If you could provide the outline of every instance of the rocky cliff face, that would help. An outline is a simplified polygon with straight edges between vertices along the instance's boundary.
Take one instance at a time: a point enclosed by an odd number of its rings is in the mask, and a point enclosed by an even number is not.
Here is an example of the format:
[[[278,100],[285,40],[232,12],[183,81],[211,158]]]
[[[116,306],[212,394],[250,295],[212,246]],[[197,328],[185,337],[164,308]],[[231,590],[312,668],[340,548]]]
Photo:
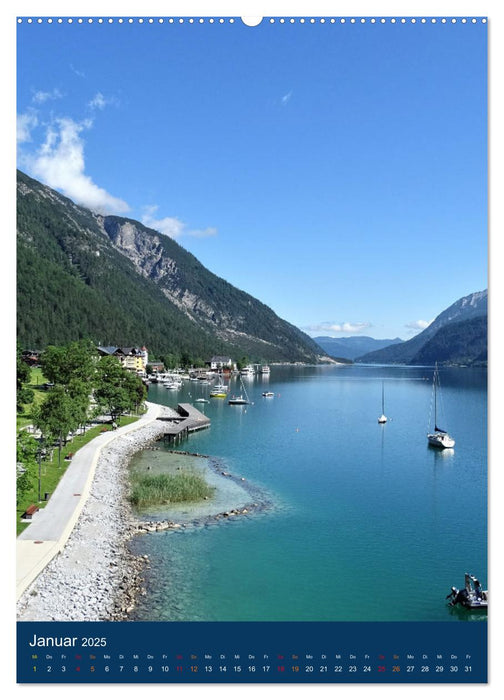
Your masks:
[[[309,354],[320,355],[320,349],[309,337],[280,319],[267,307],[256,299],[237,289],[202,266],[197,259],[171,239],[143,226],[138,222],[122,218],[110,217],[100,217],[100,225],[116,249],[130,260],[139,274],[155,282],[169,300],[190,319],[207,327],[223,341],[241,344],[246,340],[263,349],[263,354],[268,355],[268,348],[285,343],[296,345],[298,353],[302,352],[308,360]]]
[[[167,256],[163,255],[164,251],[159,237],[152,232],[148,237],[133,221],[127,220],[121,221],[112,217],[98,217],[98,220],[104,231],[116,248],[130,259],[139,273],[158,282],[168,275],[176,276],[177,268],[175,261]]]
[[[131,260],[139,274],[154,281],[161,289],[167,298],[189,317],[193,320],[199,319],[216,327],[231,323],[235,325],[237,319],[233,319],[229,314],[223,314],[218,311],[217,304],[211,305],[192,291],[184,284],[186,273],[182,270],[166,248],[169,242],[163,241],[161,235],[151,230],[146,229],[137,222],[129,220],[119,220],[114,217],[100,217],[99,222],[117,250]]]
[[[61,343],[80,337],[92,337],[102,344],[147,345],[152,351],[203,355],[226,354],[238,358],[247,355],[256,361],[320,361],[321,351],[311,338],[276,315],[269,307],[215,275],[173,240],[131,219],[99,215],[79,206],[57,192],[18,171],[17,229],[18,239],[18,334],[23,343],[36,347],[49,343]]]
[[[204,316],[206,320],[212,320],[215,315],[214,309],[181,284],[182,275],[177,263],[165,250],[162,244],[160,236],[153,231],[147,232],[134,221],[126,220],[120,221],[113,217],[100,217],[99,222],[117,250],[131,260],[139,274],[156,282],[160,287],[167,298],[193,320],[199,316]]]

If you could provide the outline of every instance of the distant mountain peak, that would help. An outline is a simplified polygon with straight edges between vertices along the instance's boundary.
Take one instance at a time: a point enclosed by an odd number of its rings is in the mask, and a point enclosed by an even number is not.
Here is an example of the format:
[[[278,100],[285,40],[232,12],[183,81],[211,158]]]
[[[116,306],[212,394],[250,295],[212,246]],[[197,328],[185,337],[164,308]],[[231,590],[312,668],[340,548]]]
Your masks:
[[[475,323],[467,327],[468,346],[464,351],[463,340],[464,326],[451,327],[456,324],[462,324],[471,322],[475,319],[487,317],[488,290],[484,290],[464,296],[439,314],[427,328],[413,338],[399,345],[393,346],[365,354],[357,358],[359,362],[370,363],[402,363],[407,364],[426,363],[430,357],[433,362],[437,359],[434,355],[438,346],[440,352],[443,344],[442,353],[445,363],[458,363],[469,364],[473,361],[479,360],[480,356],[486,356],[487,341],[486,334],[486,324]],[[432,342],[430,349],[425,350],[426,346],[436,336],[436,343]],[[445,346],[452,344],[453,354],[449,352]],[[450,331],[443,332],[450,326]]]
[[[403,342],[400,338],[392,339],[375,339],[369,336],[353,336],[342,338],[335,338],[327,336],[321,336],[314,339],[330,356],[352,360],[366,353],[384,348],[390,345]]]

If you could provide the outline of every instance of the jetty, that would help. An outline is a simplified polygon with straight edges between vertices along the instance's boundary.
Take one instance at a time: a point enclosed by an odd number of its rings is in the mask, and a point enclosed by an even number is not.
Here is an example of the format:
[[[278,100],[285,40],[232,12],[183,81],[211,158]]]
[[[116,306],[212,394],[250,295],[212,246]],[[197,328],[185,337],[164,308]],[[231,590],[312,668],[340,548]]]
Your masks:
[[[167,415],[159,416],[157,420],[166,422],[166,426],[164,430],[164,441],[170,443],[176,443],[186,438],[188,434],[209,427],[211,422],[210,419],[190,404],[186,403],[182,403],[177,406],[176,412],[175,410],[172,415]]]

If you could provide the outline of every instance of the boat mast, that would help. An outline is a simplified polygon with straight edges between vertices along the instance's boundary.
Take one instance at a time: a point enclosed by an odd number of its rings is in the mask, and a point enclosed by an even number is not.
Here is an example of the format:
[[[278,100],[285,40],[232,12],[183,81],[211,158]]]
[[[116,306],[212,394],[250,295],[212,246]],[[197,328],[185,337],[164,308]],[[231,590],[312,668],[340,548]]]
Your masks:
[[[435,410],[435,429],[434,427],[435,433],[437,430],[437,383],[438,379],[437,375],[438,371],[437,362],[435,363],[434,380],[434,388]]]

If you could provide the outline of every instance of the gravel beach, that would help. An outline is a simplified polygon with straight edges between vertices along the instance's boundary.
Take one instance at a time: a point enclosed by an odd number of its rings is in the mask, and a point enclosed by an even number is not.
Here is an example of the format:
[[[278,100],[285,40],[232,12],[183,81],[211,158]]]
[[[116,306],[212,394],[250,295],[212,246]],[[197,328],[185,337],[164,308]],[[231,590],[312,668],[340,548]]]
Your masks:
[[[17,603],[17,617],[18,621],[92,621],[125,619],[133,607],[135,598],[141,594],[141,572],[146,562],[142,557],[135,557],[128,551],[127,542],[135,531],[134,520],[126,495],[127,464],[134,454],[162,436],[165,426],[161,420],[119,437],[101,451],[89,497],[81,515],[62,553],[54,559],[28,588]]]

